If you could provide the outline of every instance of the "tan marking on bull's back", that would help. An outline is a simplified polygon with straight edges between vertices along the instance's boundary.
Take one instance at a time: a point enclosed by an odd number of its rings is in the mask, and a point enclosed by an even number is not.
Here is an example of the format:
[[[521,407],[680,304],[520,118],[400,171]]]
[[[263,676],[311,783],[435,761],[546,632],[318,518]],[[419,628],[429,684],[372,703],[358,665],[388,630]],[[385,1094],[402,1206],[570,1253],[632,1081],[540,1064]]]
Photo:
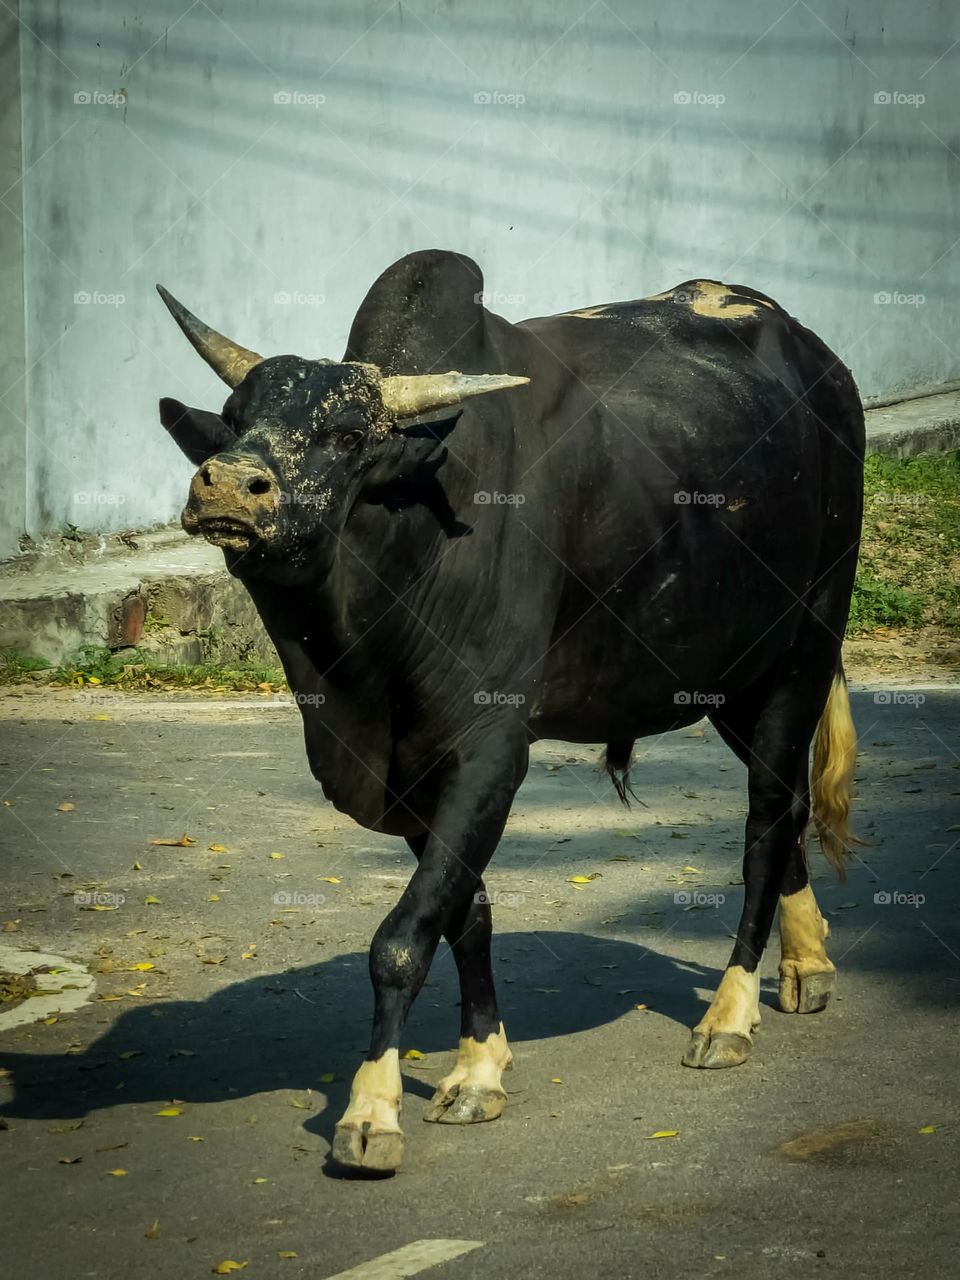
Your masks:
[[[596,306],[571,312],[565,314],[569,316],[577,318],[590,319],[602,317],[609,313],[609,308],[611,304],[602,304]]]
[[[732,319],[755,317],[760,314],[758,307],[762,306],[772,310],[772,304],[760,299],[746,298],[734,292],[730,287],[714,281],[697,280],[684,287],[680,287],[649,297],[649,301],[667,301],[689,306],[695,314],[709,318]]]

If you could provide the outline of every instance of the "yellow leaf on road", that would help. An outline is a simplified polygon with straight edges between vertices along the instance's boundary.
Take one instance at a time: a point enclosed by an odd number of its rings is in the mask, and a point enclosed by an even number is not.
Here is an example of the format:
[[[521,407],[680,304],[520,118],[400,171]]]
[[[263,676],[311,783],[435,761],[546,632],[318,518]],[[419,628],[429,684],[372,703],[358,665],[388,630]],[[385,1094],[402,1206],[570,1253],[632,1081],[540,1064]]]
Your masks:
[[[243,1269],[248,1265],[248,1261],[239,1262],[227,1259],[217,1264],[211,1269],[214,1274],[228,1274]]]
[[[277,1258],[284,1259],[295,1259],[298,1255],[295,1251],[289,1250],[285,1250],[283,1251],[278,1251]]]
[[[930,1134],[936,1132],[936,1127],[932,1125],[927,1125],[918,1129],[918,1133],[923,1134]]]
[[[425,1055],[420,1051],[412,1048],[405,1051],[401,1056],[403,1059],[412,1060],[417,1060],[422,1059]]]
[[[563,1079],[559,1077],[551,1078],[550,1082],[558,1085],[563,1083]]]
[[[154,969],[155,965],[151,962],[138,962],[128,968],[128,972],[143,971],[149,971]]]
[[[316,878],[321,882],[333,884],[340,884],[341,882],[340,878],[333,876],[322,876]]]
[[[144,905],[160,905],[160,899],[153,895],[147,895],[144,899]]]
[[[289,1105],[299,1109],[310,1109],[310,1104],[292,1096],[291,1098],[287,1100]]]
[[[686,866],[682,868],[682,873],[691,873],[702,874],[701,870],[695,867],[691,866]]]
[[[264,1177],[258,1177],[253,1180],[253,1184],[256,1185],[267,1183],[268,1179]]]
[[[110,1175],[116,1177],[120,1177],[127,1176],[128,1172],[127,1170],[120,1168],[116,1168],[108,1171]]]
[[[153,839],[148,842],[155,846],[180,847],[189,847],[198,843],[195,839],[184,833],[178,838],[163,838]]]
[[[647,1136],[651,1139],[659,1139],[675,1137],[679,1135],[679,1130],[659,1130]]]
[[[168,1107],[157,1111],[154,1115],[162,1117],[174,1117],[182,1114],[182,1110],[177,1107]]]
[[[150,1239],[157,1239],[159,1236],[159,1219],[154,1219],[153,1221],[144,1234],[145,1238]]]
[[[568,882],[577,885],[585,885],[590,883],[596,879],[601,877],[601,873],[595,872],[588,875],[575,875],[568,878]]]
[[[225,853],[229,851],[226,845],[218,843],[215,843],[208,845],[208,850],[217,853]]]
[[[285,858],[285,855],[281,852],[271,852],[268,857],[273,860],[280,860]]]
[[[75,810],[75,804],[68,802],[63,802],[57,806],[57,810],[61,812],[69,812]]]

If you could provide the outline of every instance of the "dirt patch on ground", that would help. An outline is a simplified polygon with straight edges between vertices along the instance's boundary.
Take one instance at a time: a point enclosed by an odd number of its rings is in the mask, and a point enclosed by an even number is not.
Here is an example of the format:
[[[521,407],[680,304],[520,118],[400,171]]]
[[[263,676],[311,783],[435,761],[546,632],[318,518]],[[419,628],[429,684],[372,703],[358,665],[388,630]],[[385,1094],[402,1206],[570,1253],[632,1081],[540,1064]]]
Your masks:
[[[848,678],[853,682],[870,684],[889,679],[895,682],[960,682],[960,639],[954,630],[942,627],[930,626],[916,630],[896,630],[882,628],[863,636],[846,639],[844,646],[844,663]]]

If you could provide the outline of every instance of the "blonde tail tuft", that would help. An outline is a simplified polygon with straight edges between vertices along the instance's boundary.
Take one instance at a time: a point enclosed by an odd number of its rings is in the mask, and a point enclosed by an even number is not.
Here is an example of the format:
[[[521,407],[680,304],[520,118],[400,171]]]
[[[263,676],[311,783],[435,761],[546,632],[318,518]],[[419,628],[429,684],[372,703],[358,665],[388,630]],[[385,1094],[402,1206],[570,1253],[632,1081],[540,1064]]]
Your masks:
[[[861,843],[849,830],[850,793],[857,755],[857,740],[852,718],[844,673],[841,666],[835,676],[815,734],[811,786],[811,808],[822,851],[842,882],[846,879],[846,860],[852,843]]]

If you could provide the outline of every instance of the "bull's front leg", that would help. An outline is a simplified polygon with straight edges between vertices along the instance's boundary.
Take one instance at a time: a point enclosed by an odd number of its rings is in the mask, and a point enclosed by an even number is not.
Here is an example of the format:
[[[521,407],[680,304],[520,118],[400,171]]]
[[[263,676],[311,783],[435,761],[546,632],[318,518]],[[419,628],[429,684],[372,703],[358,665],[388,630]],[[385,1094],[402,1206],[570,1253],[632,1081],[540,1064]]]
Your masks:
[[[404,1139],[399,1124],[402,1088],[399,1058],[400,1038],[409,1010],[425,979],[442,934],[458,943],[456,927],[465,928],[476,917],[471,905],[482,883],[482,874],[500,839],[513,798],[527,767],[526,736],[515,723],[463,747],[444,782],[430,830],[424,842],[418,866],[400,900],[376,932],[370,951],[370,970],[375,996],[374,1020],[370,1052],[354,1078],[349,1104],[336,1129],[332,1155],[341,1165],[385,1172],[399,1167]],[[500,1089],[496,1059],[502,1069],[510,1059],[499,1018],[495,1027],[485,1025],[483,1041],[472,1035],[461,1038],[455,1096],[451,1078],[441,1084],[441,1092],[449,1083],[447,1105],[463,1093],[461,1120],[493,1118],[495,1095]],[[439,1096],[433,1100],[433,1110],[444,1105]]]

